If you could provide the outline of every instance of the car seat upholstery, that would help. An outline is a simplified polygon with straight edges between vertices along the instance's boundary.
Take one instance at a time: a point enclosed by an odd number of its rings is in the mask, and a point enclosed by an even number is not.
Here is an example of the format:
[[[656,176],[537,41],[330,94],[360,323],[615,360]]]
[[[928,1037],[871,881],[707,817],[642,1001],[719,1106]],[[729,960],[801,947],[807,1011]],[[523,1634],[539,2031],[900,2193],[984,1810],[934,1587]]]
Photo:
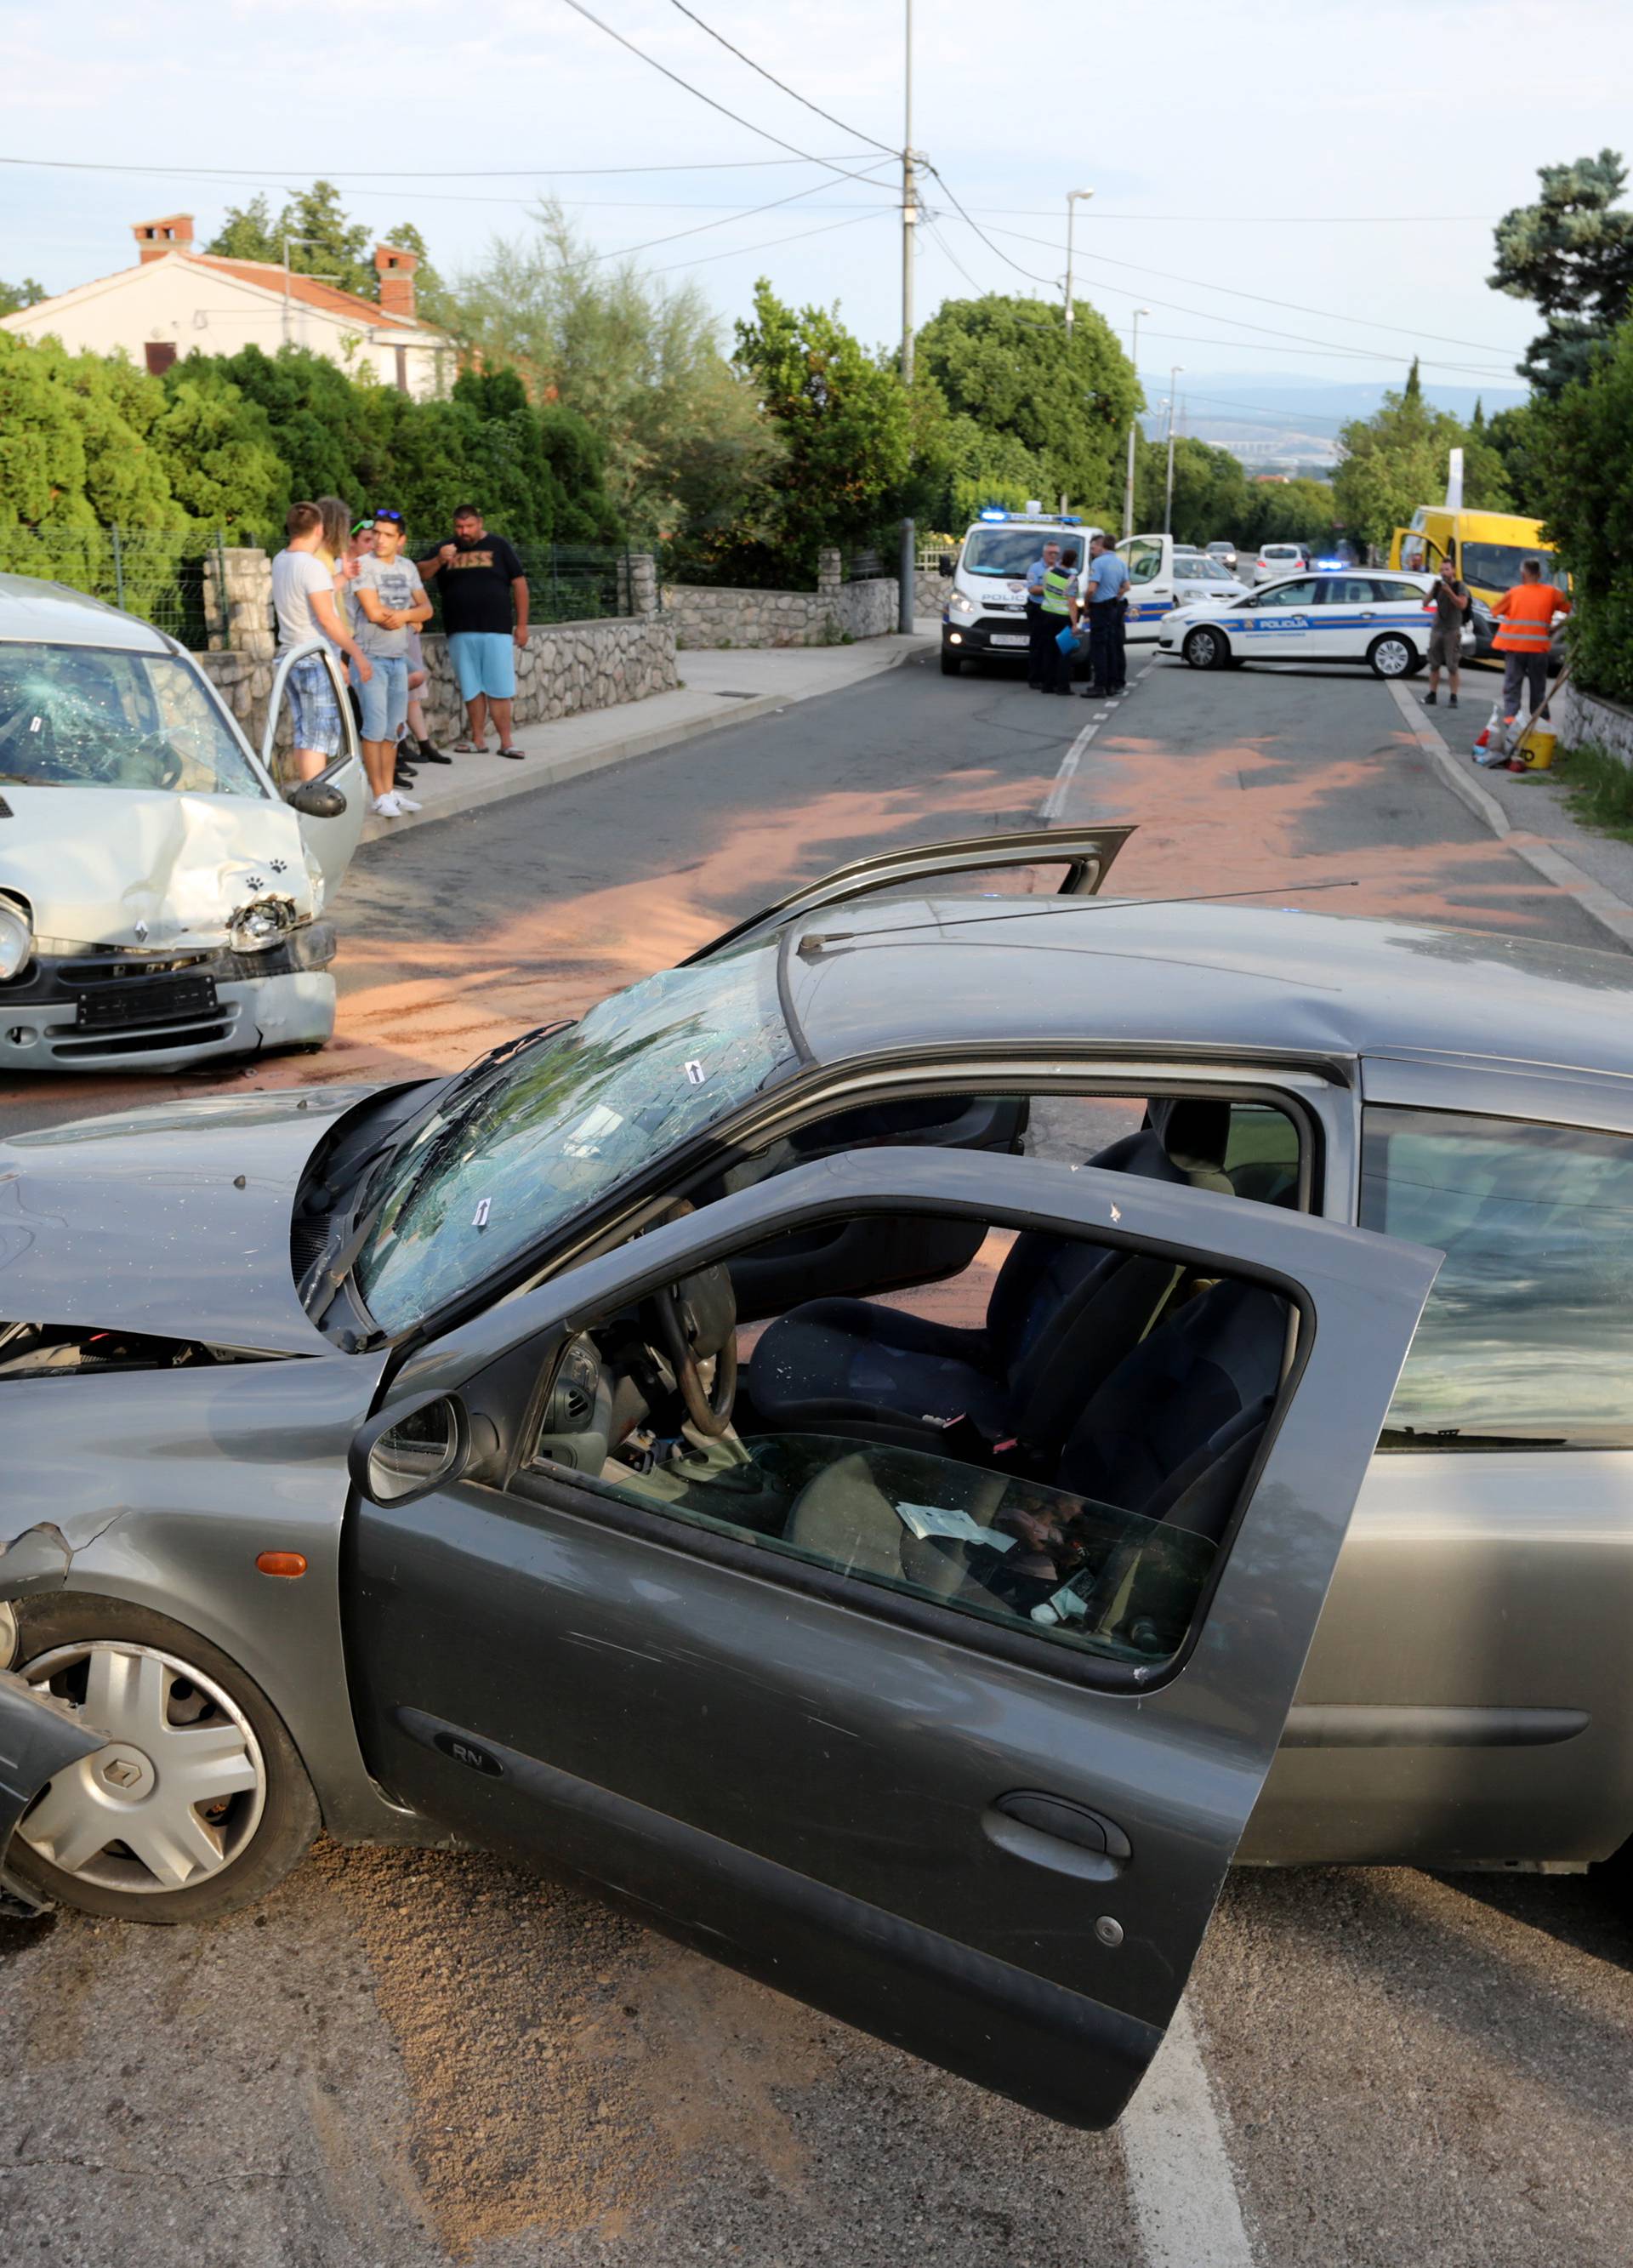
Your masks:
[[[1054,1483],[1062,1489],[1217,1541],[1221,1539],[1274,1405],[1286,1346],[1286,1310],[1280,1298],[1256,1286],[1234,1281],[1214,1284],[1180,1309],[1123,1358],[1093,1395],[1060,1455]],[[837,1457],[802,1490],[789,1514],[784,1540],[835,1565],[954,1594],[964,1580],[962,1556],[911,1535],[860,1449]],[[1006,1475],[995,1471],[961,1493],[977,1523],[989,1526],[1008,1484]],[[935,1502],[948,1462],[925,1454],[922,1494]],[[1101,1590],[1114,1590],[1121,1570],[1108,1564]],[[1139,1539],[1133,1536],[1114,1558],[1136,1555]],[[893,1476],[897,1484],[906,1476],[897,1451]]]
[[[769,1327],[755,1349],[747,1376],[751,1405],[767,1429],[818,1432],[851,1430],[923,1446],[961,1415],[993,1440],[1011,1435],[1052,1456],[1095,1388],[1145,1329],[1177,1271],[1166,1263],[1124,1255],[1078,1239],[1026,1231],[1017,1237],[993,1284],[983,1329],[959,1328],[857,1298],[831,1298],[804,1303]],[[1095,1168],[1231,1192],[1222,1165],[1231,1122],[1229,1103],[1210,1099],[1154,1102],[1147,1125],[1089,1160]]]

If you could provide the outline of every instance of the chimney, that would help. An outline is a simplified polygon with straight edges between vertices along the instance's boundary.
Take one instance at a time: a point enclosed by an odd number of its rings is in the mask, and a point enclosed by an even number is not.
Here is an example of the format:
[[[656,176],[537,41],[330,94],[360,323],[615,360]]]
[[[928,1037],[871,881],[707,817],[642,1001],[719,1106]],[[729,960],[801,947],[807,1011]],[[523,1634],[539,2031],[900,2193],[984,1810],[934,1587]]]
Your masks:
[[[383,313],[391,320],[408,322],[416,319],[416,294],[413,278],[419,259],[413,252],[381,244],[376,247],[373,257],[379,280],[379,301]]]
[[[188,214],[178,214],[134,225],[132,232],[137,244],[140,262],[143,264],[164,256],[173,251],[190,251],[193,247],[195,228],[194,217]]]

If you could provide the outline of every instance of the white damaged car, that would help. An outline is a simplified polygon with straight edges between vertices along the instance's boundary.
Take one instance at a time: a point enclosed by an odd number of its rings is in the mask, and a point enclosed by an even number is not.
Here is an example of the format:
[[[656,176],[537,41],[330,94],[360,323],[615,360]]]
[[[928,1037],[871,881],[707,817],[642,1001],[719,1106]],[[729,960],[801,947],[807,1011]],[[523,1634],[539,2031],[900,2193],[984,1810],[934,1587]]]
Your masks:
[[[197,1061],[324,1043],[334,1032],[335,932],[324,912],[355,850],[368,805],[349,706],[335,674],[346,738],[341,756],[316,779],[280,790],[274,770],[278,718],[291,657],[280,664],[273,684],[265,745],[257,755],[194,658],[152,626],[60,585],[0,573],[0,1071],[172,1068]]]

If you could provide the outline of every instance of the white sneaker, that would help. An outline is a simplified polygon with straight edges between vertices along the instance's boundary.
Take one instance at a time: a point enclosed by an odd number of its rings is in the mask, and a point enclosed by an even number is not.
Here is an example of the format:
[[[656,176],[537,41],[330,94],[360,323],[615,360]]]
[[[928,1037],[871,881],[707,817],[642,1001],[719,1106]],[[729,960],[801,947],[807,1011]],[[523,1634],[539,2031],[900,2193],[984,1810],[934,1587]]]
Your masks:
[[[393,793],[401,813],[416,812],[422,808],[421,804],[410,795],[400,790],[394,790]]]
[[[394,818],[402,814],[402,803],[395,792],[390,792],[375,797],[371,808],[375,815],[389,818]]]

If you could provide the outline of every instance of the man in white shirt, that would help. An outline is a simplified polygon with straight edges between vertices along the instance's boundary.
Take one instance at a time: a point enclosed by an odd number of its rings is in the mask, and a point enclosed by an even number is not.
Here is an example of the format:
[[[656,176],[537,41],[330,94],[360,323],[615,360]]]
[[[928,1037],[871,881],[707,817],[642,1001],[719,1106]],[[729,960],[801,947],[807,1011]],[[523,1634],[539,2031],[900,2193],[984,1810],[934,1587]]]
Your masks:
[[[353,663],[360,683],[368,683],[372,668],[338,616],[332,575],[316,556],[323,538],[322,515],[314,503],[297,502],[286,514],[286,548],[275,557],[272,567],[272,590],[280,653],[289,652],[320,637]],[[293,759],[297,778],[314,778],[339,756],[344,743],[343,727],[333,679],[321,657],[312,655],[293,666],[287,679],[295,745]]]

